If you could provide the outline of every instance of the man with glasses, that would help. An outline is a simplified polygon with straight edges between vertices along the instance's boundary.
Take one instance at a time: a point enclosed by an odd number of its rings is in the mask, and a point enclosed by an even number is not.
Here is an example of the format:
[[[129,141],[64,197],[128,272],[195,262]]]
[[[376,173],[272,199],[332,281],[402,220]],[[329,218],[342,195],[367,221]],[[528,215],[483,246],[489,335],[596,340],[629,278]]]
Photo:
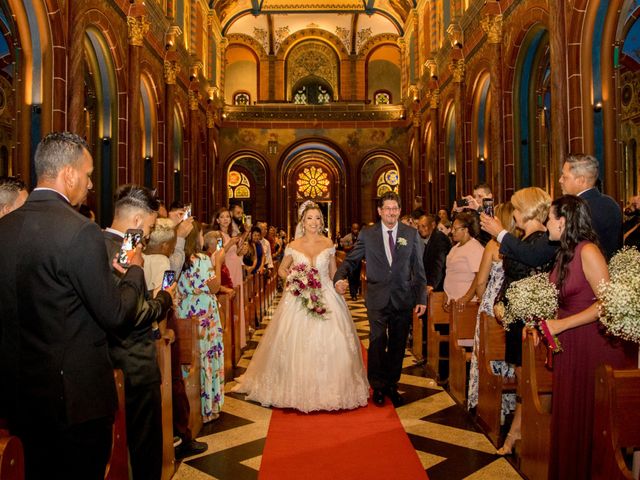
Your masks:
[[[378,406],[383,406],[386,395],[396,408],[404,403],[398,391],[398,382],[400,378],[404,353],[414,309],[419,316],[426,311],[426,279],[422,260],[424,244],[417,230],[398,222],[400,214],[400,197],[394,192],[387,192],[380,197],[377,210],[382,220],[361,232],[355,245],[340,266],[333,279],[337,293],[344,294],[348,283],[347,279],[365,257],[367,264],[367,291],[365,300],[370,326],[370,333],[368,353],[368,379],[374,390],[373,401]]]

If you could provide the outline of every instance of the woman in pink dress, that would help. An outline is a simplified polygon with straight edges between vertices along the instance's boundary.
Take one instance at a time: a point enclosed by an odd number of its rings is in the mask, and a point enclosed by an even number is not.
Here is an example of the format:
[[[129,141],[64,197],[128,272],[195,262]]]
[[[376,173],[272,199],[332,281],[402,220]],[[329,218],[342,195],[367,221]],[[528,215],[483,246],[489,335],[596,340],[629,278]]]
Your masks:
[[[555,355],[553,366],[553,387],[549,479],[565,479],[580,480],[590,478],[594,408],[595,370],[602,363],[611,364],[615,368],[631,368],[637,360],[637,347],[605,334],[598,321],[598,303],[595,293],[600,282],[610,280],[606,260],[598,245],[597,236],[593,229],[588,205],[577,196],[565,195],[552,203],[547,225],[550,240],[561,242],[550,279],[557,285],[559,292],[558,319],[547,320],[548,329],[559,338],[563,351]]]
[[[215,230],[220,230],[223,236],[225,253],[225,264],[229,271],[234,286],[240,286],[240,344],[241,348],[246,347],[246,332],[247,332],[244,313],[243,276],[242,261],[244,238],[243,234],[232,236],[231,218],[230,211],[226,208],[220,208],[214,215],[212,221],[212,228]]]

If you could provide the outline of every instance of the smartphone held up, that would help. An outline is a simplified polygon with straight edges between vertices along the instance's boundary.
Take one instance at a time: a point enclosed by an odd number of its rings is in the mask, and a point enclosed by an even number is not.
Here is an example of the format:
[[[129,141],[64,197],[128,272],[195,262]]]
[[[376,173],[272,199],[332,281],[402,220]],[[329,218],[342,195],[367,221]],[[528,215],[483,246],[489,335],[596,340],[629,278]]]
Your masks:
[[[125,234],[118,256],[118,264],[127,269],[131,264],[131,260],[135,254],[136,246],[141,243],[143,235],[143,231],[139,229],[128,229]]]
[[[484,198],[482,202],[482,209],[487,216],[493,217],[495,216],[494,207],[494,200],[491,198]]]
[[[166,270],[164,273],[163,277],[162,286],[162,290],[167,290],[174,283],[176,279],[176,275],[175,271],[171,270]]]

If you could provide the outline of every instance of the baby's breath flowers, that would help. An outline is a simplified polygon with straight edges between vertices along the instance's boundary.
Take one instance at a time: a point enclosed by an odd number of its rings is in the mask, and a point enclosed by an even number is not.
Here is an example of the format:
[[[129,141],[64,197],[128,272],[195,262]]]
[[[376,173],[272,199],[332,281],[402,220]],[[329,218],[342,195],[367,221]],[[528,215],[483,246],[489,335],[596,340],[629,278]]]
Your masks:
[[[558,306],[558,291],[555,285],[549,281],[549,276],[545,273],[539,273],[512,283],[507,290],[505,296],[507,302],[503,319],[503,325],[506,331],[515,321],[523,321],[527,327],[539,329],[551,351],[555,353],[562,351],[560,343],[556,336],[551,334],[545,320],[556,318]]]
[[[599,310],[599,318],[609,334],[640,344],[640,253],[635,247],[629,248],[625,247],[613,256],[609,264],[610,282],[601,282],[598,289],[598,297],[600,301]]]

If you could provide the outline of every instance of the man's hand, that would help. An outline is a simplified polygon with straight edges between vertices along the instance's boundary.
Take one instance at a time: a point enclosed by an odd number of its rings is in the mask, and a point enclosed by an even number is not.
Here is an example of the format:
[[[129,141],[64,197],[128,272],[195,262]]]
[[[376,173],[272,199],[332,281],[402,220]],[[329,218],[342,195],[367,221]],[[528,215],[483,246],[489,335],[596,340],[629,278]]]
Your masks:
[[[194,221],[193,217],[189,217],[189,218],[179,223],[176,232],[177,237],[186,238],[190,234],[194,227],[193,223]]]
[[[335,289],[339,294],[344,295],[346,292],[347,287],[348,283],[346,280],[342,279],[335,283]]]
[[[500,221],[497,217],[492,217],[481,212],[480,217],[480,224],[482,229],[490,234],[495,238],[504,228]]]
[[[414,312],[418,315],[416,316],[421,316],[425,313],[426,309],[426,305],[421,304],[417,304],[414,310]]]
[[[177,209],[169,212],[168,213],[168,218],[173,222],[175,226],[177,226],[182,222],[184,214],[184,209]]]

